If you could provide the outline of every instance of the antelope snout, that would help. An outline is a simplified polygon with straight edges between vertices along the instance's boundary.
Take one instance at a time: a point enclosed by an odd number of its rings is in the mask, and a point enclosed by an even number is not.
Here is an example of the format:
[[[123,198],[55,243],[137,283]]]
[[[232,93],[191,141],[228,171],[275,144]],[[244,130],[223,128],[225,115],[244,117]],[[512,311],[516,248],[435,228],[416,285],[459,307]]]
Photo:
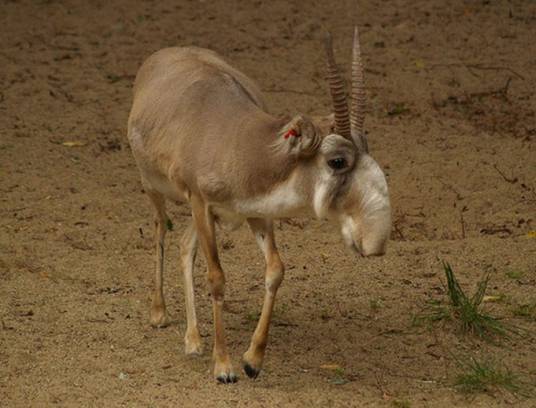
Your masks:
[[[390,234],[390,223],[388,218],[383,218],[384,222],[376,222],[373,227],[359,229],[361,228],[355,228],[351,237],[351,239],[347,239],[347,242],[352,244],[353,248],[363,257],[376,256],[381,256],[385,254]]]
[[[388,237],[374,237],[366,239],[368,238],[363,239],[358,247],[358,249],[362,256],[366,257],[373,256],[381,256],[385,254],[387,245]]]
[[[385,207],[365,217],[341,217],[341,232],[346,245],[353,249],[362,256],[366,257],[373,256],[380,256],[385,254],[388,240],[389,240],[391,228],[391,216],[389,206]]]

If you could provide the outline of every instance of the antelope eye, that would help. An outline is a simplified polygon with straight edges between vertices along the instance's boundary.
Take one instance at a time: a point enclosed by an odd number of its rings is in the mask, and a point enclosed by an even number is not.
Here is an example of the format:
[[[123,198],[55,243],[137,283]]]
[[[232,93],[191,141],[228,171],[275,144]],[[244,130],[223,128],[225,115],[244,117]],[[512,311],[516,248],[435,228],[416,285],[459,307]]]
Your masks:
[[[344,158],[340,157],[338,158],[332,159],[327,162],[329,166],[330,167],[335,170],[339,170],[344,168],[347,166],[347,162]]]

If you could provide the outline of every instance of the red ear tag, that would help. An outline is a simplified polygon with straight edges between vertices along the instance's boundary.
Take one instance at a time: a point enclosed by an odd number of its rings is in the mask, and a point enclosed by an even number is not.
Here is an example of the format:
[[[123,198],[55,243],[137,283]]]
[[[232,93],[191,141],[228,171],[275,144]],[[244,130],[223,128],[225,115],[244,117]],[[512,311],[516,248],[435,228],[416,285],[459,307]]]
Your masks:
[[[285,139],[288,139],[290,136],[297,137],[298,135],[296,131],[297,130],[291,129],[285,133],[284,136]]]

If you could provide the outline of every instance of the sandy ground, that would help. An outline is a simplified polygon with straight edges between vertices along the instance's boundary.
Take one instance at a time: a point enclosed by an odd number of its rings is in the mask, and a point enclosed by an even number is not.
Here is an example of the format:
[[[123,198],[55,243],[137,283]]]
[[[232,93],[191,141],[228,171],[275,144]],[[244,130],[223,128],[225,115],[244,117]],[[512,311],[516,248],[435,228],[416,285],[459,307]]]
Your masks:
[[[1,0],[0,9],[0,403],[1,407],[88,406],[170,407],[379,406],[507,406],[536,406],[534,399],[495,390],[467,397],[452,386],[460,367],[456,358],[494,358],[520,375],[528,384],[536,382],[536,316],[516,317],[516,306],[536,303],[536,240],[530,232],[536,230],[536,69],[536,3],[529,1],[420,1],[396,0],[381,2],[323,1],[107,1]],[[367,122],[371,151],[388,175],[395,222],[387,256],[360,260],[344,248],[337,227],[312,220],[278,223],[277,238],[288,273],[278,297],[264,370],[255,382],[243,375],[235,386],[218,385],[212,380],[210,352],[199,358],[184,357],[182,339],[186,323],[176,243],[190,215],[187,206],[170,209],[176,230],[167,236],[166,297],[173,324],[162,330],[151,329],[147,320],[153,268],[151,207],[141,188],[138,173],[125,138],[134,74],[147,55],[166,46],[191,44],[214,49],[257,81],[266,94],[272,113],[323,114],[330,110],[321,40],[326,27],[334,33],[339,62],[349,61],[353,23],[360,24],[369,103]],[[487,311],[530,333],[496,345],[459,333],[453,326],[415,327],[411,321],[427,301],[445,299],[440,260],[450,261],[463,286],[472,291],[483,274],[491,274],[489,293],[503,300],[486,305]],[[263,261],[247,228],[218,235],[227,278],[228,341],[236,367],[250,340],[263,297]],[[204,260],[200,256],[196,276],[198,312],[206,350],[212,342],[210,300],[204,277]]]

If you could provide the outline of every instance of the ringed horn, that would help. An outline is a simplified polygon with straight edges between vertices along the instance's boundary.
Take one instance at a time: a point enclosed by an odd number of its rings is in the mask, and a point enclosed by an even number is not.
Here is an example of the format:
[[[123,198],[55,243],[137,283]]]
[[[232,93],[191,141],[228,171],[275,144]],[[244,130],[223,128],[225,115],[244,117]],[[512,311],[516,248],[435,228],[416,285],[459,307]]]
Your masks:
[[[327,65],[328,69],[327,78],[329,85],[333,104],[335,120],[335,129],[337,133],[344,137],[353,141],[360,151],[368,152],[368,144],[364,130],[364,126],[366,97],[364,86],[364,79],[359,40],[359,35],[357,25],[354,30],[351,75],[352,80],[351,89],[351,93],[350,112],[348,112],[348,105],[344,81],[338,69],[334,56],[332,37],[329,32],[326,34],[325,45],[327,57]]]

